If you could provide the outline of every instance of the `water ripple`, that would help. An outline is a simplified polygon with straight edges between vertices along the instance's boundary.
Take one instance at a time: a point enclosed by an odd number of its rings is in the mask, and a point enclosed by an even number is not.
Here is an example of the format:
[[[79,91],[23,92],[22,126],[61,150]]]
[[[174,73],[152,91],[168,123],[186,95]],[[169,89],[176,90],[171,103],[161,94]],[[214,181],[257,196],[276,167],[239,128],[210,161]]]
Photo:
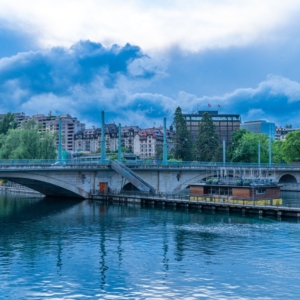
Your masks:
[[[21,197],[12,199],[0,199],[0,217],[1,223],[0,240],[0,299],[208,299],[300,299],[298,284],[300,277],[300,224],[296,222],[281,222],[267,218],[263,219],[222,214],[214,214],[162,209],[148,209],[137,206],[114,206],[88,201],[76,202],[60,200],[48,201]]]

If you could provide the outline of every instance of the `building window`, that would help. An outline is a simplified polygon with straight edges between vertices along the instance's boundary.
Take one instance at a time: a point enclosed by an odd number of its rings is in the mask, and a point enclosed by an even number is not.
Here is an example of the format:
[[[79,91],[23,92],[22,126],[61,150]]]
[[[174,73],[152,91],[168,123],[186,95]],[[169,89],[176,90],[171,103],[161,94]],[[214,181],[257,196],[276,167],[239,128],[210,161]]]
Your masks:
[[[256,192],[256,194],[265,194],[266,193],[266,189],[257,189]]]

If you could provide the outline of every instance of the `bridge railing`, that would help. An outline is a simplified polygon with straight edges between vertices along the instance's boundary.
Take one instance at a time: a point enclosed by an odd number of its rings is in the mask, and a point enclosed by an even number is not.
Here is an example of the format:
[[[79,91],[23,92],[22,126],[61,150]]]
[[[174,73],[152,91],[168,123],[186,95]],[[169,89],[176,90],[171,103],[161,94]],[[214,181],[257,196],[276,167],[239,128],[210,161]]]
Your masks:
[[[233,168],[271,168],[298,169],[300,168],[300,164],[273,164],[263,163],[259,164],[255,163],[241,163],[225,162],[227,163],[219,162],[209,162],[187,161],[169,161],[165,163],[161,161],[157,160],[137,160],[133,161],[127,160],[129,161],[123,161],[122,163],[129,167],[134,168],[168,168],[172,169],[176,168],[185,169],[198,169],[204,168],[211,169],[224,167],[228,168],[232,167]],[[4,159],[0,160],[0,166],[27,166],[25,165],[50,166],[93,165],[110,165],[112,161],[108,160],[102,161],[92,159],[80,158],[63,160],[49,159]]]
[[[187,161],[169,161],[165,163],[161,161],[151,160],[138,160],[134,161],[130,161],[122,162],[128,166],[135,167],[159,168],[201,168],[205,167],[210,168],[220,167],[247,168],[251,167],[260,168],[300,168],[300,164],[278,164],[260,163],[262,164],[254,163],[245,163],[225,162],[227,163],[219,162],[209,162]]]
[[[10,166],[42,166],[57,167],[83,165],[96,165],[100,163],[97,163],[99,162],[76,159],[65,160],[47,159],[1,159],[0,162],[0,167],[3,166],[9,167]],[[110,165],[110,161],[106,161],[101,163],[101,165]]]

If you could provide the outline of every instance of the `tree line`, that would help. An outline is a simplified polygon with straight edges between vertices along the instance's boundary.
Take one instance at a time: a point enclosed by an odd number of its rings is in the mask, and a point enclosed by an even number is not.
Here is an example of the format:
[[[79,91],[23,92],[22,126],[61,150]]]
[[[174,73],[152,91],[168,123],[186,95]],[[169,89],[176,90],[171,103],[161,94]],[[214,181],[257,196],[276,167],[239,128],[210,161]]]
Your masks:
[[[9,112],[0,121],[0,159],[55,159],[57,155],[57,151],[55,143],[57,137],[55,134],[49,131],[45,131],[41,130],[41,126],[33,120],[30,120],[22,124],[21,128],[17,128],[17,124],[13,114]]]
[[[56,146],[57,134],[47,131],[43,131],[40,125],[33,120],[23,122],[21,128],[17,128],[17,124],[12,113],[8,112],[0,122],[0,159],[55,159],[57,156],[57,148]],[[199,132],[195,142],[192,141],[191,134],[188,128],[180,106],[175,110],[173,123],[174,133],[169,150],[168,157],[172,159],[186,161],[196,161],[215,162],[222,161],[222,149],[216,129],[211,117],[208,113],[204,113],[199,128]],[[269,139],[267,135],[263,134],[257,134],[249,132],[244,129],[240,129],[232,133],[232,143],[226,147],[226,161],[233,162],[241,162],[254,163],[258,162],[258,143],[260,143],[260,163],[267,163],[269,160]],[[287,134],[285,141],[271,141],[272,157],[272,163],[295,162],[300,161],[300,131],[292,131]],[[162,144],[156,150],[157,158],[162,158]]]
[[[173,159],[185,161],[196,161],[215,162],[222,161],[223,147],[221,144],[210,114],[204,112],[199,128],[199,132],[195,142],[192,141],[191,134],[187,127],[186,122],[180,107],[175,110],[173,125],[174,130],[173,141],[168,156]],[[232,133],[232,143],[226,147],[226,162],[239,162],[258,163],[259,149],[258,144],[260,144],[260,162],[265,163],[269,162],[269,137],[265,134],[257,134],[249,132],[244,129],[240,129]],[[272,163],[288,163],[300,161],[300,131],[292,131],[287,134],[285,141],[277,141],[271,140]]]

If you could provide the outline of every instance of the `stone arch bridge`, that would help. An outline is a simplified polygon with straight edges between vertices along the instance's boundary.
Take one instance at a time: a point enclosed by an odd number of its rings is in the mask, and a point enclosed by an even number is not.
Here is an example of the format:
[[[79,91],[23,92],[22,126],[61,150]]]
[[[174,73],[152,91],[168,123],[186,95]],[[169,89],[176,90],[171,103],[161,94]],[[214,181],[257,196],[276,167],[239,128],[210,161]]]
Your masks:
[[[196,183],[208,177],[258,178],[262,178],[270,180],[277,183],[287,184],[294,183],[300,183],[300,166],[291,165],[269,166],[235,165],[235,166],[218,164],[179,164],[175,165],[171,164],[166,165],[150,164],[146,165],[142,164],[132,164],[125,166],[120,163],[94,164],[78,164],[70,163],[60,166],[45,164],[38,165],[29,163],[25,165],[14,163],[14,165],[0,165],[0,178],[23,185],[39,192],[47,196],[58,197],[90,198],[92,190],[99,190],[99,182],[107,182],[109,187],[113,190],[119,191],[123,189],[135,187],[141,190],[153,193],[160,192],[171,192],[183,190],[191,184]]]

